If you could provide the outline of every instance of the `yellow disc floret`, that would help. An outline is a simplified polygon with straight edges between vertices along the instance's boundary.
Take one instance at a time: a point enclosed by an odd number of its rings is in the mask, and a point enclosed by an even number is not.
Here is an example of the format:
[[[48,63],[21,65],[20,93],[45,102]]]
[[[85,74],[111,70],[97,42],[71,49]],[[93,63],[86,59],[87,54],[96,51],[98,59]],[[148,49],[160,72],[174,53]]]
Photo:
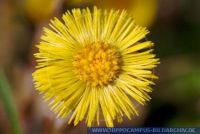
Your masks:
[[[87,85],[96,86],[101,86],[109,84],[115,80],[117,78],[120,67],[119,62],[119,55],[116,48],[108,44],[97,42],[98,43],[94,43],[87,45],[80,50],[78,51],[77,55],[74,56],[74,59],[73,64],[75,69],[74,70],[77,75],[79,78],[87,83]]]

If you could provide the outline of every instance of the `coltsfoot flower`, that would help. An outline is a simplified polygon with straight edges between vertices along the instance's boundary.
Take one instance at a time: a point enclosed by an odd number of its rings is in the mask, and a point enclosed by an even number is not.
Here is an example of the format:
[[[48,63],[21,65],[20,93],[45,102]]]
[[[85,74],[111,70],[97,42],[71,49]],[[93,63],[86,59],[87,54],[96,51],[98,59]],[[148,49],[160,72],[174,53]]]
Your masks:
[[[103,113],[104,121],[109,128],[114,126],[113,120],[121,122],[125,115],[129,120],[134,115],[138,115],[136,104],[135,102],[144,105],[146,101],[150,100],[148,93],[152,91],[151,84],[155,84],[151,81],[157,78],[152,71],[159,63],[159,59],[155,58],[155,54],[152,53],[153,49],[152,50],[153,43],[150,41],[142,41],[149,32],[146,28],[136,25],[133,19],[127,15],[126,11],[97,9],[95,6],[92,13],[89,9],[73,9],[72,12],[68,11],[64,14],[61,21],[56,18],[50,22],[50,28],[44,28],[44,34],[41,38],[42,41],[36,46],[39,48],[39,52],[35,54],[36,60],[38,64],[33,75],[36,90],[43,95],[44,100],[49,102],[49,105],[52,111],[56,113],[58,117],[64,118],[70,115],[69,122],[70,124],[73,120],[75,126],[76,125],[85,118],[88,127],[96,123],[99,125],[100,121],[100,113]]]

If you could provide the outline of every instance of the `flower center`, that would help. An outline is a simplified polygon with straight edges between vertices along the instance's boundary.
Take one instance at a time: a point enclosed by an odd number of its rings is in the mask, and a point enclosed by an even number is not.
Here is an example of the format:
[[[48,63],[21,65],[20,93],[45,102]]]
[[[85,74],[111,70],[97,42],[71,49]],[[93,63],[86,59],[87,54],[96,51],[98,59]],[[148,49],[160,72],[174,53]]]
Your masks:
[[[74,56],[73,63],[75,69],[74,70],[75,74],[76,73],[80,80],[86,81],[87,85],[96,86],[103,86],[107,85],[115,80],[118,76],[119,70],[120,70],[119,61],[120,61],[119,54],[116,49],[108,44],[97,42],[98,43],[94,43],[87,45],[79,51],[78,51],[77,55]]]

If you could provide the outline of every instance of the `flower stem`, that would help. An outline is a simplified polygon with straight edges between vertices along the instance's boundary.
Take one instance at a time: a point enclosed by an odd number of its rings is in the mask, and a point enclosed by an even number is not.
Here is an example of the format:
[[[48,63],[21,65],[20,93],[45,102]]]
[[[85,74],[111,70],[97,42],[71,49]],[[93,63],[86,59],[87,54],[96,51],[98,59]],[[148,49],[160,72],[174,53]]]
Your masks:
[[[4,107],[10,121],[12,129],[12,133],[15,134],[22,134],[21,127],[20,129],[20,124],[18,119],[16,107],[14,103],[13,97],[11,91],[11,90],[6,78],[2,69],[0,69],[0,98],[4,104]]]

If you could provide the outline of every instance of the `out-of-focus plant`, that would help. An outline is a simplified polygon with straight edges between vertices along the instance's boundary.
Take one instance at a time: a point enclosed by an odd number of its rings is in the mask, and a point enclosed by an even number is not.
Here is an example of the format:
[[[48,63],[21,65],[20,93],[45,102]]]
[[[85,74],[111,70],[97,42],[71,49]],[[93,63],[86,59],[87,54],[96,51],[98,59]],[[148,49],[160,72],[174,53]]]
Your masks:
[[[149,26],[152,25],[152,24],[155,19],[157,11],[158,5],[158,0],[95,0],[95,4],[101,7],[111,8],[122,9],[127,9],[128,11],[136,21],[139,25],[145,26]]]
[[[94,1],[92,0],[66,0],[67,5],[76,6],[87,5],[92,3]]]
[[[129,14],[135,19],[137,24],[144,26],[151,26],[154,21],[155,20],[158,7],[158,0],[66,0],[66,4],[71,7],[72,6],[78,7],[82,6],[86,6],[95,5],[101,8],[109,8],[120,9],[124,9],[128,10]]]
[[[156,0],[134,0],[132,5],[133,6],[128,9],[133,16],[135,18],[136,22],[137,23],[144,26],[148,26],[152,25],[152,24],[154,21],[156,17],[156,14],[158,6],[158,1]]]
[[[20,124],[17,116],[17,112],[16,109],[12,95],[12,93],[11,93],[9,85],[6,79],[2,70],[0,68],[0,97],[4,104],[5,109],[11,124],[12,128],[12,133],[15,134],[21,134],[22,132],[19,124]]]
[[[58,6],[59,1],[57,0],[25,0],[24,6],[25,10],[26,13],[31,20],[36,22],[41,21],[45,21],[43,20],[49,19],[54,12]]]

